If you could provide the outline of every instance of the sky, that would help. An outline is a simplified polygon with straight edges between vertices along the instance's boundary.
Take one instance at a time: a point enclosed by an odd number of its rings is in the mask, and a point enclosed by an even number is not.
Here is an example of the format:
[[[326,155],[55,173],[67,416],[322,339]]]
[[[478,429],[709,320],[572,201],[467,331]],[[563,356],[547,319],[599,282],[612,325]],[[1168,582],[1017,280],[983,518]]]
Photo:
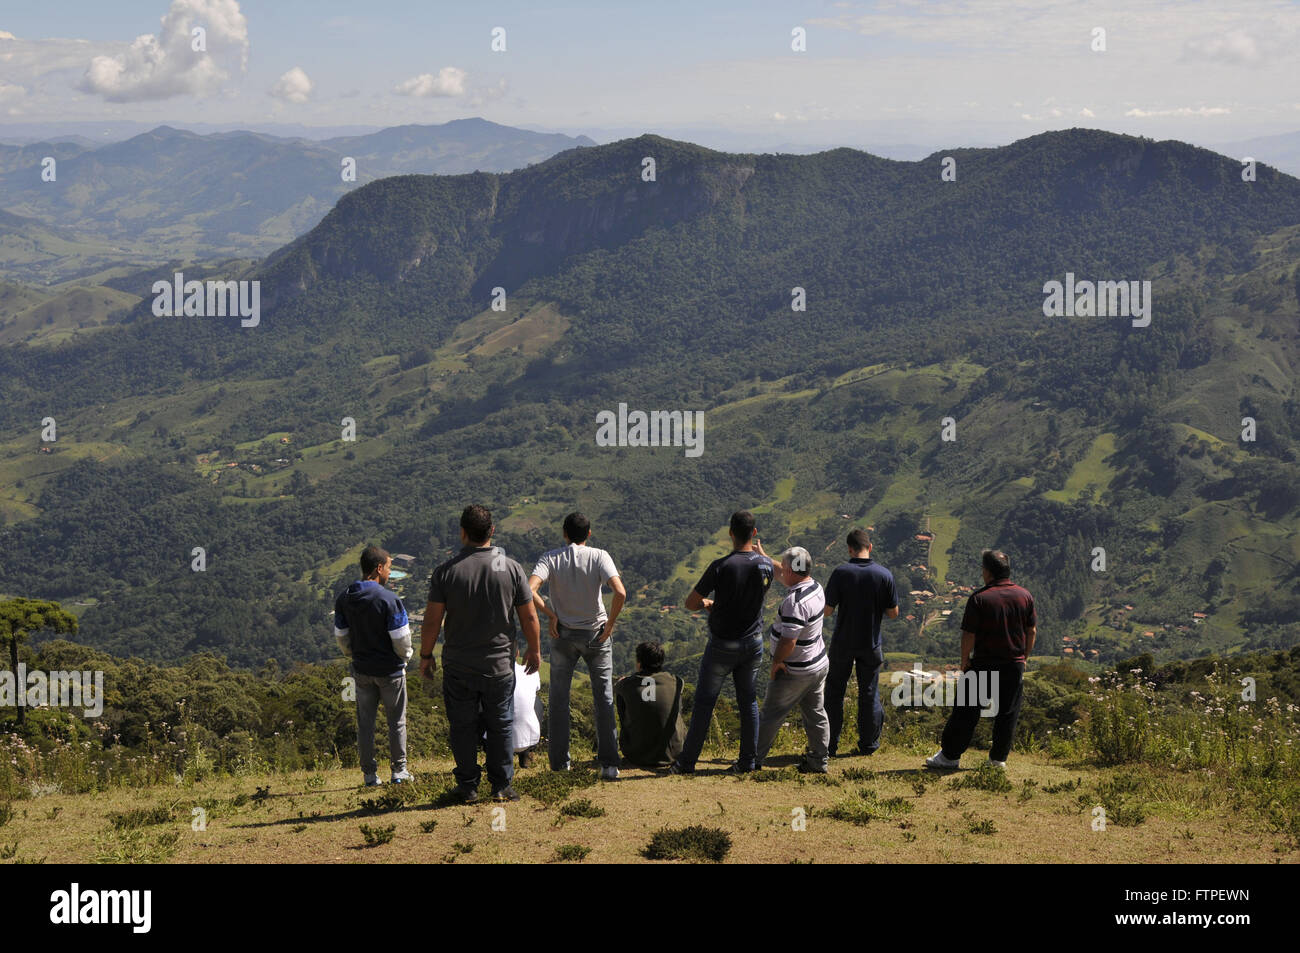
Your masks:
[[[729,129],[775,142],[859,143],[861,139],[1008,141],[1048,129],[1091,126],[1161,138],[1228,141],[1300,129],[1300,3],[1289,0],[1075,0],[882,0],[878,2],[680,2],[468,3],[311,0],[0,0],[0,140],[6,124],[107,121],[384,126],[479,116],[504,124],[591,135],[599,141],[651,130]],[[193,50],[195,26],[204,29],[204,51]],[[504,31],[504,51],[491,49],[496,27]],[[792,49],[797,27],[806,35],[806,50]]]

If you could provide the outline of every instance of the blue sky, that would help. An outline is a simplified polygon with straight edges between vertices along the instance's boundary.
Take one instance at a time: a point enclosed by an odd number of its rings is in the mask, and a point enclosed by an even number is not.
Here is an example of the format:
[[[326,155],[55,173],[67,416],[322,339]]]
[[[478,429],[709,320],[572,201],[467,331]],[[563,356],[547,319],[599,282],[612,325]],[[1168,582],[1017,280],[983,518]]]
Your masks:
[[[108,120],[387,125],[480,116],[504,123],[569,131],[712,127],[752,130],[775,139],[834,138],[837,129],[870,128],[885,136],[941,127],[1030,133],[1084,124],[1152,135],[1225,140],[1300,128],[1300,5],[1290,0],[1118,0],[893,0],[889,2],[430,3],[243,0],[50,0],[0,9],[0,122],[66,122]],[[198,55],[188,48],[194,25],[207,29],[208,51]],[[491,29],[505,27],[507,52],[490,51]],[[807,53],[791,51],[791,29],[807,30]],[[1095,27],[1106,30],[1106,51],[1092,50]]]

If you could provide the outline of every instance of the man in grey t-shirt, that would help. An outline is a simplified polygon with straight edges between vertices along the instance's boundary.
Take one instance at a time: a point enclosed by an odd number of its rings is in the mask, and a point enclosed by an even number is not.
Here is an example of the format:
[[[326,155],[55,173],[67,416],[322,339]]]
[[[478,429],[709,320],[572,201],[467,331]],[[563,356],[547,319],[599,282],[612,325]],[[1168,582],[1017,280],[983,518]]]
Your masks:
[[[529,580],[537,610],[549,616],[552,641],[549,704],[549,754],[552,771],[570,769],[570,695],[573,672],[579,659],[584,660],[591,678],[598,740],[597,753],[603,779],[612,780],[618,778],[619,756],[614,711],[611,635],[627,594],[610,555],[604,550],[589,546],[590,521],[579,512],[568,514],[562,527],[567,546],[548,551],[540,557]],[[608,614],[601,597],[603,584],[608,584],[615,594]],[[542,585],[548,585],[552,605],[547,606],[538,593]]]
[[[523,568],[490,543],[494,529],[488,509],[472,504],[461,515],[462,549],[458,555],[436,567],[431,576],[420,652],[420,676],[431,679],[436,667],[432,654],[443,628],[443,688],[459,795],[467,804],[476,801],[479,781],[478,748],[481,736],[480,717],[487,726],[487,772],[495,801],[518,800],[513,788],[513,720],[515,617],[517,613],[528,647],[523,658],[528,675],[540,668],[540,627]]]

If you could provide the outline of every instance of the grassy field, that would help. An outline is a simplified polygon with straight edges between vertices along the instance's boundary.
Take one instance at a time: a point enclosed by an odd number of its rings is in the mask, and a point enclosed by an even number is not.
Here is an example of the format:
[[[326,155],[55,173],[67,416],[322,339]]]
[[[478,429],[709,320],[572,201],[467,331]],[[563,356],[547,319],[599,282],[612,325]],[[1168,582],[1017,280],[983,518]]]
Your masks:
[[[644,852],[657,831],[698,826],[724,832],[730,839],[726,863],[1140,862],[1149,863],[1297,862],[1300,851],[1222,805],[1208,782],[1145,771],[1147,796],[1137,811],[1125,797],[1132,780],[1122,772],[1052,761],[1042,755],[1012,755],[1005,790],[989,790],[996,778],[980,767],[984,753],[968,751],[963,771],[939,775],[920,767],[927,750],[884,747],[875,756],[835,759],[827,777],[800,776],[792,769],[793,755],[772,759],[763,774],[733,778],[722,761],[702,761],[694,777],[673,777],[627,768],[617,782],[598,782],[590,769],[556,775],[540,765],[516,773],[520,802],[496,806],[487,798],[471,808],[448,802],[449,761],[413,763],[417,785],[363,789],[357,769],[222,778],[181,785],[71,796],[54,793],[12,803],[12,817],[0,829],[0,852],[15,862],[338,863],[367,862],[517,863],[580,859],[590,863],[644,863]],[[1106,806],[1111,819],[1104,830],[1093,830],[1097,805]]]
[[[1065,503],[1076,501],[1087,488],[1091,487],[1097,499],[1108,489],[1116,471],[1105,462],[1116,452],[1115,434],[1103,433],[1094,439],[1086,454],[1073,468],[1063,489],[1043,492],[1045,498]]]

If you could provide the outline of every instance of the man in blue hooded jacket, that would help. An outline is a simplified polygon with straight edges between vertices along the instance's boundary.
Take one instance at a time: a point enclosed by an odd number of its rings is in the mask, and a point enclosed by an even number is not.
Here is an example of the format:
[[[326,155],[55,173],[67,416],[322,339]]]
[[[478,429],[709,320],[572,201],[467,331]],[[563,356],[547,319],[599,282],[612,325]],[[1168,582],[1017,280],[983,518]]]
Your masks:
[[[393,784],[412,780],[406,766],[406,664],[413,652],[408,616],[401,599],[386,587],[392,562],[388,552],[372,544],[364,549],[359,560],[363,578],[351,584],[336,600],[334,618],[335,636],[341,651],[352,660],[352,674],[355,681],[358,731],[358,752],[366,786],[379,786],[375,745],[376,716],[380,701],[384,706],[388,724],[391,777]]]

